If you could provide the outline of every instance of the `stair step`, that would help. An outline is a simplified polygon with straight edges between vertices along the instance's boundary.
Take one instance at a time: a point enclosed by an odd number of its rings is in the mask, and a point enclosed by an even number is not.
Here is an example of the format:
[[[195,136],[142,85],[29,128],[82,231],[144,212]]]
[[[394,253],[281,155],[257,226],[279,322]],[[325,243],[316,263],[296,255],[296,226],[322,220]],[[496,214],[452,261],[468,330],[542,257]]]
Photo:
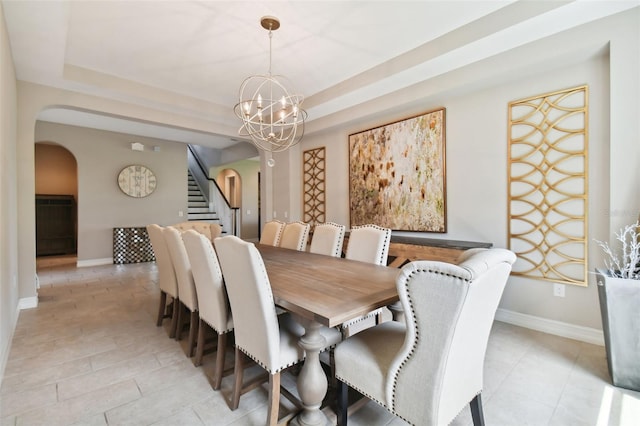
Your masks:
[[[191,220],[207,220],[216,222],[220,220],[220,218],[214,213],[199,213],[193,214],[189,213],[188,215],[188,219]]]
[[[188,208],[188,212],[191,213],[217,213],[215,212],[209,211],[209,210],[208,206],[197,206],[199,207],[193,206],[189,206]]]
[[[188,183],[187,187],[188,191],[188,209],[187,220],[192,221],[198,221],[221,224],[218,214],[209,210],[209,204],[203,195],[195,180],[190,172],[188,172]],[[223,229],[222,233],[227,235],[227,231]]]

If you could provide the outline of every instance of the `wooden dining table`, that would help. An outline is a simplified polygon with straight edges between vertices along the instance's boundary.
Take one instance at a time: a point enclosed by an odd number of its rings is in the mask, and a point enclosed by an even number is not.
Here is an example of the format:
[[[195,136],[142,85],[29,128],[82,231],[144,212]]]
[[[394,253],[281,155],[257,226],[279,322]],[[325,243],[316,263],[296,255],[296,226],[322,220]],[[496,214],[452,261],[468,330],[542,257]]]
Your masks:
[[[378,308],[391,305],[395,307],[392,312],[398,313],[398,294],[396,288],[396,280],[399,270],[395,268],[311,253],[280,248],[266,245],[255,244],[262,256],[267,272],[276,304],[290,312],[297,317],[305,328],[305,333],[300,340],[300,345],[305,351],[305,361],[298,377],[297,386],[304,410],[293,422],[302,425],[326,425],[328,420],[325,414],[320,410],[321,404],[327,392],[327,378],[320,364],[319,353],[326,345],[326,341],[319,331],[321,326],[336,327],[347,321],[364,315]]]

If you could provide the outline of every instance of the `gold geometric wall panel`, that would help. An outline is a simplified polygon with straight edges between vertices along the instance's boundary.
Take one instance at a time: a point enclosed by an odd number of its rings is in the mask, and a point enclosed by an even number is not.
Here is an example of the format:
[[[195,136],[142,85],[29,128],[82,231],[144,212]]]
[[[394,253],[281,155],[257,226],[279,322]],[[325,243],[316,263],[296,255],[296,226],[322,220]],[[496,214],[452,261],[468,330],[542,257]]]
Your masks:
[[[542,95],[509,103],[508,204],[508,228],[509,248],[517,254],[517,260],[513,267],[512,274],[566,284],[587,285],[587,204],[588,182],[588,86],[580,86],[575,88]]]
[[[303,221],[310,224],[323,223],[326,221],[325,196],[325,147],[303,151]]]

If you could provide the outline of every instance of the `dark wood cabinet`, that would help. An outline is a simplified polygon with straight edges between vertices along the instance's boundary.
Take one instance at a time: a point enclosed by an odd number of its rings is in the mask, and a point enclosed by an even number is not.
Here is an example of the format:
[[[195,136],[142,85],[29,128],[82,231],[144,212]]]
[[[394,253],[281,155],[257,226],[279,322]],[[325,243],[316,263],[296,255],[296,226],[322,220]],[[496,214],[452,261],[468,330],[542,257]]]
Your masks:
[[[76,254],[76,207],[75,200],[73,195],[45,195],[37,194],[35,202],[36,206],[36,256],[72,254]]]

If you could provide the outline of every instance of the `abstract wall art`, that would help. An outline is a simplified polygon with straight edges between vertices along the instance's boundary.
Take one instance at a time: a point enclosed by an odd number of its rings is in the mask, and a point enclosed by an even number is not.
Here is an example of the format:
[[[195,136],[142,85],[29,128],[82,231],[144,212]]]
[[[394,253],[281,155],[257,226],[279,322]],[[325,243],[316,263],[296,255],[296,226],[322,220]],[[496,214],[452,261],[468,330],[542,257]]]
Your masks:
[[[350,221],[351,226],[372,223],[395,230],[445,233],[446,226],[445,109],[443,108],[416,116],[349,135],[349,177]]]

